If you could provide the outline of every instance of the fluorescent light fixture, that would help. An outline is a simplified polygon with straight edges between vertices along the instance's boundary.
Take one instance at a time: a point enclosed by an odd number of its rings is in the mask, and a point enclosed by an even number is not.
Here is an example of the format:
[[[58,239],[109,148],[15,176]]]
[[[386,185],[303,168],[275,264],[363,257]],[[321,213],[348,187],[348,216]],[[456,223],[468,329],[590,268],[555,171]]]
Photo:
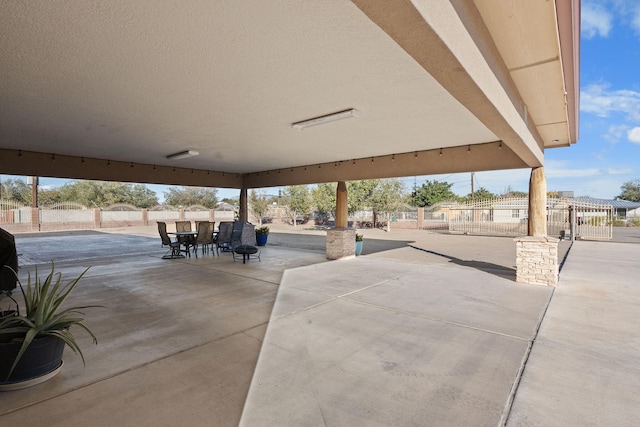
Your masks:
[[[310,127],[324,124],[336,121],[353,117],[359,117],[360,114],[358,110],[352,109],[341,111],[321,116],[298,122],[292,124],[292,127],[301,131],[306,128]]]
[[[186,150],[188,151],[184,151],[176,153],[166,156],[167,159],[173,159],[177,160],[199,155],[199,151],[190,150]]]

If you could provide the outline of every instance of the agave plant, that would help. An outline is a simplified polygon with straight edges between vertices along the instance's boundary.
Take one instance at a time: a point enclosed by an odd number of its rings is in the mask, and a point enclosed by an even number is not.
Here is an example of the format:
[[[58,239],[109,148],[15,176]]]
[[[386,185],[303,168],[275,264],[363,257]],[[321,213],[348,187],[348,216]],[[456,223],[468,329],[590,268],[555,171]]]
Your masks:
[[[38,337],[53,336],[60,339],[85,361],[83,354],[69,328],[73,325],[78,325],[90,334],[95,345],[98,339],[84,323],[84,313],[79,310],[101,306],[92,305],[63,308],[61,307],[89,268],[85,269],[78,277],[65,283],[63,282],[61,273],[55,273],[54,263],[51,263],[51,272],[42,281],[36,266],[34,281],[29,273],[26,287],[21,283],[16,272],[12,270],[18,281],[25,305],[25,313],[6,317],[0,321],[0,342],[23,342],[8,375],[9,378],[20,360],[31,343]]]

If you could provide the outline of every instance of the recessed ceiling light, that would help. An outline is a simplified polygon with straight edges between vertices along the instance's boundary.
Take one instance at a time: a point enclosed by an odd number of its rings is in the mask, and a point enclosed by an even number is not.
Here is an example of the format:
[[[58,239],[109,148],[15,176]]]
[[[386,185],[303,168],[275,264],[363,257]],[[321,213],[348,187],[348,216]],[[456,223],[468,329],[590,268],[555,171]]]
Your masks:
[[[176,153],[166,156],[167,159],[173,159],[177,160],[199,155],[199,151],[190,150],[186,150],[188,151],[184,151]]]
[[[294,123],[290,126],[301,131],[306,128],[310,127],[324,124],[336,121],[353,117],[359,117],[360,114],[358,110],[352,109],[341,111],[325,115]]]

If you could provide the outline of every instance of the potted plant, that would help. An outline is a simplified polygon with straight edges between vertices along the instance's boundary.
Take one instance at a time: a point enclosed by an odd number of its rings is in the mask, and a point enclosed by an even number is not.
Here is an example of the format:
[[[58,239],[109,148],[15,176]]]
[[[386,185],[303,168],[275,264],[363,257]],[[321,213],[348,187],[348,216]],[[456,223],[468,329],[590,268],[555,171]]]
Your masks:
[[[59,372],[62,365],[62,355],[65,345],[81,356],[84,364],[84,356],[69,328],[76,325],[88,332],[97,345],[97,338],[84,323],[84,315],[80,310],[97,306],[61,307],[89,268],[73,280],[63,282],[61,273],[56,273],[52,261],[51,272],[43,279],[38,274],[37,267],[33,281],[30,273],[26,285],[21,283],[15,271],[12,270],[17,279],[23,297],[25,311],[22,315],[18,305],[15,311],[0,318],[0,390],[11,390],[35,385],[52,377]]]
[[[362,253],[363,245],[363,234],[357,234],[356,232],[355,239],[356,243],[355,250],[355,255],[358,256]]]
[[[256,242],[257,246],[265,246],[267,242],[269,233],[269,227],[265,226],[261,227],[259,227],[255,229],[256,238]]]

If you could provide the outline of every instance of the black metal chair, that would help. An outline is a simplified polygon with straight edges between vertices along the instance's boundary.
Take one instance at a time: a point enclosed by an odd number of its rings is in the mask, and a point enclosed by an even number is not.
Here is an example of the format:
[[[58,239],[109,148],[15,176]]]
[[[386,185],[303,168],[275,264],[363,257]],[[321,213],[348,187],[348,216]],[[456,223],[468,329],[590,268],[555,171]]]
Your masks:
[[[219,232],[214,241],[216,247],[216,251],[219,255],[219,251],[227,252],[231,251],[232,245],[232,239],[233,227],[234,223],[230,221],[224,221],[219,223]]]
[[[191,247],[195,247],[195,239],[193,235],[186,235],[184,236],[178,236],[177,238],[178,242],[184,247],[183,253],[184,251],[190,258],[191,252]],[[191,225],[191,221],[176,221],[175,224],[176,228],[176,232],[191,232],[192,230]]]
[[[177,241],[172,241],[168,235],[165,222],[157,222],[159,234],[161,238],[162,242],[162,247],[169,246],[171,254],[168,252],[161,258],[166,259],[182,258],[180,249],[181,243]]]
[[[232,239],[232,252],[234,263],[236,259],[236,255],[242,255],[243,264],[244,263],[251,258],[251,254],[261,262],[260,253],[260,249],[256,247],[255,225],[241,220],[238,220],[234,223]]]
[[[196,224],[196,228],[197,234],[195,239],[194,248],[194,252],[197,258],[198,246],[202,247],[201,248],[203,256],[207,250],[208,252],[208,245],[211,245],[213,242],[213,233],[214,223],[207,221],[197,221]]]

